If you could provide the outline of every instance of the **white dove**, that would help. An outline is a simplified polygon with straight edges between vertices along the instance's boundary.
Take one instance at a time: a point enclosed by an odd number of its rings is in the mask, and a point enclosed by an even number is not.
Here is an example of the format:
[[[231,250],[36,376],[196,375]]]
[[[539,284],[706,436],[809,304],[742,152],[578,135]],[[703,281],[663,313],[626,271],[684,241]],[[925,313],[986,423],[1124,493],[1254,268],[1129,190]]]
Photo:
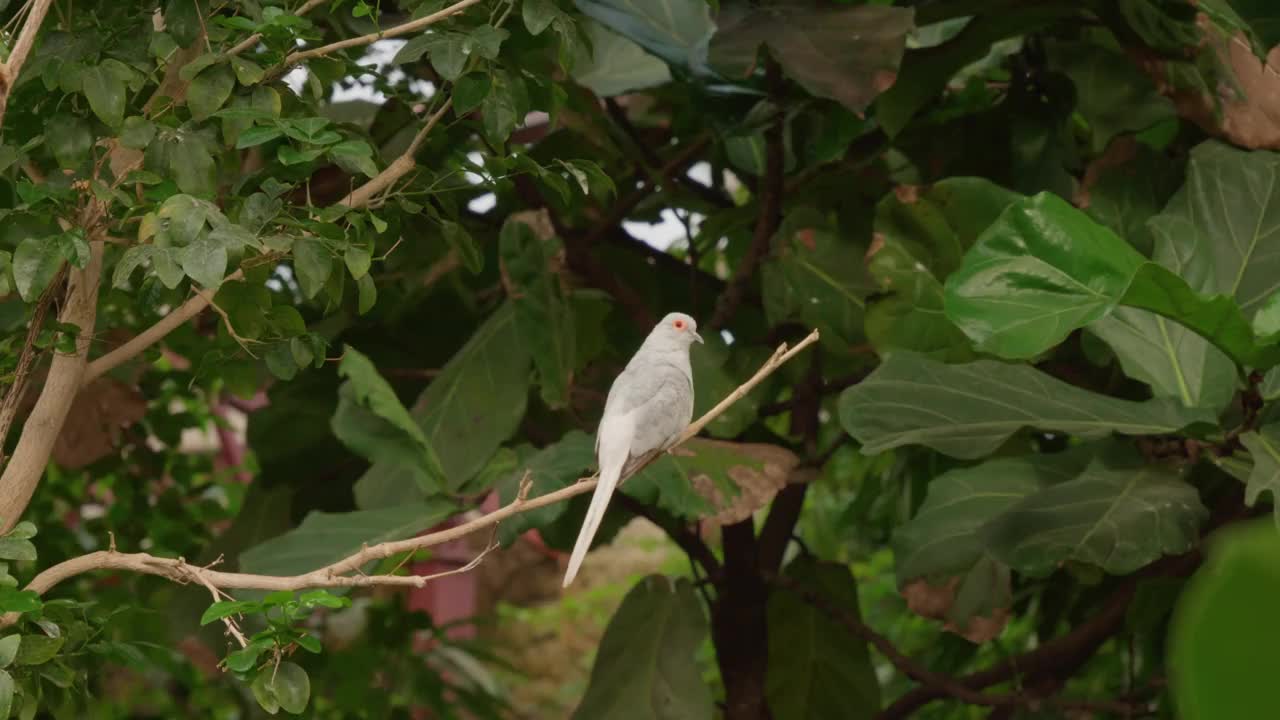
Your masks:
[[[563,584],[566,588],[574,579],[600,525],[612,494],[628,461],[650,452],[667,450],[687,427],[692,417],[694,395],[689,350],[694,341],[703,342],[693,318],[683,313],[669,313],[657,324],[611,387],[597,432],[595,449],[599,472],[599,479],[569,562]]]

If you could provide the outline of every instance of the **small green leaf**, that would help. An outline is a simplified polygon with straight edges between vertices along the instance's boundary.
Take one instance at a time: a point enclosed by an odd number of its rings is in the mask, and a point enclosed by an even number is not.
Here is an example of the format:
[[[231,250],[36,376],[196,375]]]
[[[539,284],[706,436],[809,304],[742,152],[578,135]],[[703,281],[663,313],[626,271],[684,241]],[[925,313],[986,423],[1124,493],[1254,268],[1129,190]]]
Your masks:
[[[264,77],[264,71],[260,66],[253,62],[237,55],[232,57],[230,63],[236,77],[241,85],[248,86],[258,83]]]
[[[88,264],[90,257],[90,247],[81,228],[73,228],[53,238],[62,257],[78,269],[84,269]]]
[[[18,245],[13,255],[12,266],[14,282],[21,298],[29,303],[36,300],[53,279],[63,261],[62,254],[54,238],[25,237]]]
[[[4,536],[6,537],[21,540],[28,540],[36,536],[38,531],[36,525],[30,521],[21,521],[11,530]]]
[[[507,30],[486,24],[478,27],[471,31],[465,51],[469,52],[472,48],[482,57],[489,60],[497,60],[501,45],[510,34]]]
[[[200,622],[202,626],[231,616],[255,612],[261,608],[260,603],[249,601],[219,601],[210,606],[201,616]]]
[[[291,344],[287,342],[281,342],[270,345],[264,355],[264,360],[269,371],[276,377],[285,381],[292,380],[297,374],[298,366],[291,349]]]
[[[432,66],[443,79],[451,82],[457,80],[463,71],[469,58],[468,49],[468,40],[466,36],[450,33],[437,36],[429,45],[430,61]]]
[[[190,82],[200,73],[206,69],[218,63],[222,59],[217,53],[205,53],[195,58],[182,67],[179,71],[179,79],[185,82]]]
[[[33,666],[43,664],[54,658],[65,642],[65,637],[52,638],[42,635],[22,635],[20,644],[15,659],[16,665]]]
[[[314,351],[309,342],[301,337],[295,337],[290,339],[289,344],[289,348],[294,360],[300,368],[311,364],[315,357]]]
[[[45,126],[45,136],[46,144],[53,153],[60,167],[64,169],[74,169],[86,158],[94,141],[94,137],[87,121],[81,118],[64,115],[57,115]]]
[[[314,160],[326,151],[322,148],[309,148],[304,150],[300,150],[289,145],[280,145],[277,151],[277,156],[281,163],[287,166],[302,164]]]
[[[0,639],[0,668],[7,668],[12,664],[16,657],[21,640],[20,634],[13,634]],[[0,717],[6,717],[8,716],[0,712]]]
[[[316,654],[322,652],[322,648],[320,640],[314,636],[310,635],[301,635],[294,639],[298,645],[309,652]]]
[[[0,612],[16,612],[21,613],[38,611],[43,605],[39,595],[32,591],[20,590],[3,586],[0,590]]]
[[[256,665],[258,658],[266,648],[252,643],[244,648],[230,653],[226,656],[225,661],[227,668],[235,672],[248,672]]]
[[[328,249],[321,241],[313,237],[305,236],[295,240],[293,251],[294,257],[294,265],[300,287],[308,300],[314,298],[324,286],[332,271],[333,258]]]
[[[560,12],[552,0],[525,0],[522,4],[522,15],[525,26],[531,34],[536,36],[547,28]]]
[[[453,93],[454,109],[458,115],[467,115],[480,106],[489,93],[491,85],[490,74],[482,72],[471,72],[459,78],[455,84]]]
[[[344,261],[349,271],[354,279],[358,280],[366,275],[370,269],[372,260],[370,251],[368,247],[357,245],[350,245],[344,253]]]
[[[187,104],[193,119],[199,121],[206,119],[221,108],[230,96],[235,84],[235,78],[231,69],[224,65],[218,65],[202,72],[191,81],[187,93]]]
[[[272,679],[272,674],[270,669],[262,669],[255,678],[251,685],[251,691],[262,709],[269,714],[274,715],[280,710],[280,704],[275,694]]]
[[[245,149],[266,143],[283,136],[284,132],[279,127],[272,125],[267,126],[255,126],[248,129],[241,133],[238,138],[236,144],[236,149]]]
[[[135,149],[144,149],[149,145],[156,135],[156,126],[149,120],[140,116],[131,116],[124,120],[123,128],[120,136],[122,145]]]
[[[226,248],[213,240],[211,235],[206,233],[199,236],[195,241],[178,251],[182,268],[186,275],[207,289],[215,289],[220,286],[225,276],[228,259]]]
[[[113,286],[117,288],[123,288],[127,287],[130,277],[135,269],[151,261],[155,248],[151,245],[136,245],[128,248],[117,263],[113,276]]]
[[[15,683],[13,678],[8,671],[0,670],[0,718],[8,718],[11,712],[15,691]]]
[[[373,308],[377,300],[377,289],[371,275],[366,273],[357,280],[358,300],[358,314],[363,315]]]
[[[37,551],[34,545],[28,540],[10,537],[2,537],[0,541],[0,559],[24,562],[34,562],[37,558]]]
[[[87,68],[83,74],[83,91],[87,98],[91,109],[107,126],[114,128],[119,127],[123,121],[123,116],[126,98],[126,87],[122,80],[102,65]]]
[[[299,597],[299,601],[304,607],[308,607],[344,608],[350,606],[351,602],[349,598],[337,596],[323,589],[318,589],[305,592]]]

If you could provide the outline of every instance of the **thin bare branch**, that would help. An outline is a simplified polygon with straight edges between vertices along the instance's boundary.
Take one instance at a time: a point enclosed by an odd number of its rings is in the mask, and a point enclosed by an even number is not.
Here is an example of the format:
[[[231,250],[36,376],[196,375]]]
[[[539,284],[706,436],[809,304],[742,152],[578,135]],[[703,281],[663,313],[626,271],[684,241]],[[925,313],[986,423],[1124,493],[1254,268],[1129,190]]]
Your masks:
[[[598,482],[595,476],[584,478],[575,484],[535,498],[527,498],[531,485],[526,475],[514,500],[501,508],[457,526],[412,538],[369,546],[335,563],[300,575],[280,576],[223,572],[193,565],[182,559],[160,558],[144,553],[95,552],[59,563],[39,573],[25,589],[43,594],[61,582],[84,573],[107,569],[122,570],[164,577],[177,582],[201,581],[220,589],[298,590],[329,587],[401,586],[420,587],[440,575],[365,575],[360,570],[371,562],[444,544],[490,528],[513,516],[591,492]],[[685,443],[774,371],[819,338],[816,329],[793,348],[781,345],[752,377],[686,429],[671,447]],[[464,568],[469,571],[495,547],[492,539],[485,550]],[[629,478],[645,466],[644,460],[627,468],[625,476]],[[0,622],[0,627],[13,623],[15,617],[5,616]],[[458,569],[447,571],[444,575],[466,571]]]
[[[229,56],[237,55],[257,45],[262,37],[260,33],[254,33],[249,36],[228,50],[225,54]],[[294,14],[300,17],[304,16],[313,9],[324,3],[327,0],[307,0]]]
[[[199,291],[182,305],[172,311],[153,325],[123,344],[89,363],[83,377],[83,384],[87,384],[138,355],[163,338],[170,332],[205,310],[210,304],[216,294],[216,290],[204,289]],[[225,282],[237,281],[243,278],[243,270],[237,270],[226,277]]]
[[[311,58],[323,56],[343,49],[368,45],[380,40],[413,33],[447,19],[482,1],[480,0],[462,0],[430,15],[366,35],[346,39],[311,49],[296,51],[287,56],[275,73],[280,74],[292,67]]]
[[[35,344],[55,295],[61,288],[65,272],[65,265],[56,275],[38,299],[15,371],[13,381],[0,404],[0,468],[5,460],[4,448],[8,433],[16,416],[18,408],[25,391],[37,351]]]
[[[342,199],[337,204],[356,208],[365,206],[380,193],[389,188],[411,171],[417,166],[414,157],[431,131],[436,127],[452,105],[451,97],[431,116],[415,136],[406,150],[377,175]]]
[[[21,69],[33,49],[38,32],[52,4],[52,0],[34,0],[23,26],[16,39],[6,62],[0,64],[0,127],[2,125],[10,94],[17,81]]]

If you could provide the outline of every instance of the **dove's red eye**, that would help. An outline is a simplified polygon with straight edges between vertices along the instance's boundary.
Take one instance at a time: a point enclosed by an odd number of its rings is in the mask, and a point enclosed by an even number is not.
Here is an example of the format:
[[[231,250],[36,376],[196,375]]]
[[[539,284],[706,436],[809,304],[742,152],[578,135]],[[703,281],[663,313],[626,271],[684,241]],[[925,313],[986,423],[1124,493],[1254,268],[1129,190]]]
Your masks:
[[[678,319],[673,322],[674,327],[678,330],[683,330],[685,327],[685,323],[682,319]]]

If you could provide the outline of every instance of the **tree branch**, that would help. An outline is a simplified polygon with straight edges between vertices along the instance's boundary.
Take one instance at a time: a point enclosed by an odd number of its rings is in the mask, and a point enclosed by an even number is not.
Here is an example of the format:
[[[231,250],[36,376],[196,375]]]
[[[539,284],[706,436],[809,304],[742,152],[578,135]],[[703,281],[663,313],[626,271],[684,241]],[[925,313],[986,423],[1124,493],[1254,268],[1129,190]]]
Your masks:
[[[521,496],[499,509],[452,528],[407,539],[369,546],[337,562],[300,575],[276,576],[218,571],[190,564],[181,558],[159,558],[146,553],[122,553],[111,550],[96,552],[70,559],[46,569],[35,576],[26,589],[42,594],[66,580],[85,573],[106,569],[124,570],[163,577],[179,582],[199,581],[223,589],[295,590],[324,587],[398,586],[421,587],[435,576],[363,575],[359,570],[370,562],[443,544],[496,525],[507,518],[593,491],[598,481],[592,475],[571,486],[531,499]],[[676,447],[688,441],[769,375],[820,338],[816,330],[792,348],[782,344],[754,375],[686,429],[671,447]],[[632,476],[655,458],[656,454],[626,469],[623,478]],[[12,624],[17,617],[11,613],[0,620],[0,627]]]
[[[718,583],[722,570],[719,563],[709,548],[698,535],[682,525],[665,521],[655,509],[625,494],[620,493],[614,496],[619,506],[633,514],[644,518],[660,528],[683,550],[701,566],[713,583]]]
[[[52,4],[52,0],[34,0],[29,13],[16,39],[6,62],[0,64],[0,127],[2,127],[9,97],[16,83],[20,72],[34,46],[38,32]]]
[[[179,327],[208,308],[218,290],[205,289],[196,293],[182,305],[127,342],[89,363],[84,376],[85,384],[110,371],[135,357]],[[430,116],[422,129],[415,135],[408,148],[380,173],[336,203],[354,208],[364,207],[377,195],[393,185],[416,166],[414,156],[430,132],[439,122],[451,106],[451,99],[445,102],[440,109]],[[224,282],[235,281],[243,278],[243,271],[238,270],[227,276]]]
[[[729,322],[743,297],[746,285],[754,276],[757,268],[769,251],[771,242],[780,224],[781,204],[784,191],[784,115],[779,111],[765,132],[765,174],[760,183],[759,192],[759,213],[752,242],[740,264],[720,297],[708,326],[711,330],[718,330]],[[776,88],[780,83],[780,68],[775,60],[766,58],[766,79],[772,87],[771,95],[777,96]]]
[[[260,33],[254,33],[242,41],[226,51],[225,55],[230,56],[238,55],[248,49],[253,47],[260,41],[262,37]],[[325,0],[307,0],[294,14],[300,17],[305,15],[317,6],[324,4]]]
[[[0,467],[3,467],[5,457],[4,449],[8,433],[16,416],[19,405],[24,394],[37,351],[35,345],[54,297],[61,288],[66,269],[64,264],[39,298],[28,328],[27,334],[13,377],[13,381],[0,404]]]
[[[84,270],[74,269],[70,272],[65,305],[59,321],[79,327],[76,352],[69,354],[55,354],[44,386],[34,408],[25,422],[13,455],[0,478],[0,533],[6,533],[16,524],[25,510],[44,471],[53,448],[72,404],[80,388],[96,320],[97,300],[104,246],[102,240],[92,240],[89,261]]]
[[[368,45],[382,39],[396,37],[416,32],[453,16],[478,3],[482,0],[462,0],[430,15],[383,30],[353,38],[349,38],[312,49],[293,52],[286,57],[273,76],[277,76],[292,67],[308,59],[325,55],[347,48]]]
[[[1146,706],[1119,700],[1078,700],[1063,698],[1039,698],[1016,693],[1000,694],[984,693],[951,676],[934,672],[916,662],[898,650],[891,641],[827,598],[803,586],[788,576],[779,575],[773,578],[774,584],[796,595],[848,630],[855,636],[873,646],[899,671],[933,691],[968,704],[987,707],[1020,706],[1042,704],[1061,709],[1080,709],[1107,712],[1126,717],[1146,710]],[[908,716],[894,713],[892,706],[877,717],[882,719]]]

